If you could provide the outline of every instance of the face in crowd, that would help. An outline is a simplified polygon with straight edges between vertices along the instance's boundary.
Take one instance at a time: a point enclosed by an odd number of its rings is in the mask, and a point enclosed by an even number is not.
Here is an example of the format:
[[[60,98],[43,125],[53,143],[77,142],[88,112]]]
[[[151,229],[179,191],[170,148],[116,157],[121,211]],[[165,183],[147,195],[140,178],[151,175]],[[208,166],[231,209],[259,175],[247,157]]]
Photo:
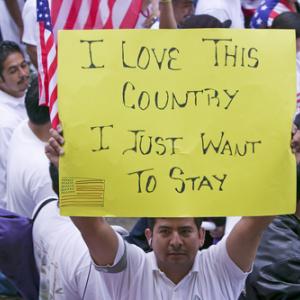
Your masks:
[[[194,218],[157,218],[152,231],[148,228],[145,233],[150,245],[154,251],[157,261],[158,266],[163,272],[168,273],[167,270],[174,269],[174,267],[188,270],[192,268],[196,254],[199,249],[204,243],[205,233],[203,229],[198,229],[194,220]]]
[[[185,19],[194,14],[194,5],[192,0],[173,0],[173,7],[175,19],[178,25],[180,25]]]
[[[13,52],[7,57],[3,63],[2,70],[0,77],[0,89],[6,93],[14,97],[23,97],[29,85],[29,66],[21,52]]]

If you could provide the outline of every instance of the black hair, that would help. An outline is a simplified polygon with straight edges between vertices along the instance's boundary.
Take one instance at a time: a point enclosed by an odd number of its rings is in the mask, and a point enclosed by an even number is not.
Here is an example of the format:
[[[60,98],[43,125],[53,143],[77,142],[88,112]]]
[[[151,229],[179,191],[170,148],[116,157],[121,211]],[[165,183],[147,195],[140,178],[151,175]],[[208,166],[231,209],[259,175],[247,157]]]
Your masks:
[[[39,103],[39,95],[38,80],[35,76],[32,80],[25,97],[25,105],[28,117],[31,122],[36,125],[43,125],[49,122],[50,120],[49,112],[49,108],[46,106],[40,106]]]
[[[147,218],[148,229],[149,228],[152,232],[157,218]],[[194,220],[194,222],[198,230],[201,228],[202,222],[203,219],[198,217],[199,218],[193,218]]]
[[[203,28],[229,28],[232,24],[231,20],[227,20],[224,22],[219,21],[218,19],[210,15],[205,14],[201,14],[199,15],[193,15],[184,20],[180,26],[181,29]]]
[[[300,38],[300,14],[295,12],[284,12],[276,17],[273,22],[271,28],[276,29],[294,29],[296,32],[296,38]]]
[[[50,175],[52,182],[52,186],[53,190],[57,195],[58,197],[59,195],[59,179],[58,170],[54,164],[52,163],[50,163],[49,169]]]
[[[8,56],[12,54],[17,52],[24,56],[24,55],[21,49],[18,44],[12,41],[4,41],[0,42],[0,75],[2,78],[3,67],[4,63]]]

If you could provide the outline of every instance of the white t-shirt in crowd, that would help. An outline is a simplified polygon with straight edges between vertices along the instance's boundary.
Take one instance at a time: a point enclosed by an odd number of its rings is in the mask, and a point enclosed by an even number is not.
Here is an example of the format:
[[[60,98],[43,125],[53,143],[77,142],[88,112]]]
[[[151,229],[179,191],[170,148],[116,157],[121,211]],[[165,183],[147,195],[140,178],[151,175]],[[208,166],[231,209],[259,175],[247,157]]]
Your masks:
[[[214,16],[222,22],[227,21],[229,18],[232,22],[231,28],[244,28],[244,20],[243,13],[241,9],[241,0],[199,0],[196,7],[195,14],[197,15],[202,14],[206,14]]]
[[[176,285],[169,280],[158,268],[154,254],[150,253],[146,254],[138,247],[125,243],[118,234],[118,240],[119,246],[113,267],[101,267],[101,273],[92,265],[88,250],[79,232],[68,217],[59,216],[59,210],[56,202],[51,202],[41,210],[33,226],[33,237],[35,258],[40,275],[40,299],[73,300],[83,299],[88,300],[100,299],[109,300],[131,300],[135,299],[150,300],[184,300],[236,300],[244,286],[244,282],[248,274],[241,271],[228,256],[226,249],[226,240],[223,240],[218,244],[198,253],[193,267],[189,274]]]
[[[56,201],[49,203],[41,209],[33,225],[33,235],[34,253],[37,266],[40,276],[40,281],[39,300],[46,300],[54,299],[58,300],[109,300],[111,299],[102,279],[101,275],[94,267],[86,245],[83,240],[81,235],[71,221],[69,217],[60,216],[59,209]],[[121,248],[119,253],[117,253],[116,260],[120,260],[125,247]],[[120,245],[123,242],[121,237],[118,235]]]
[[[246,9],[255,9],[259,6],[262,1],[263,0],[242,0],[241,2],[243,7]]]
[[[22,12],[22,16],[24,28],[22,39],[22,41],[26,44],[32,45],[36,46],[38,42],[38,24],[36,20],[36,0],[27,0],[24,5],[23,11]]]
[[[30,218],[35,207],[38,203],[45,199],[57,197],[52,188],[52,183],[49,172],[49,162],[44,152],[45,144],[33,133],[28,124],[28,120],[24,120],[14,131],[9,144],[7,160],[7,208],[12,211],[19,214]]]
[[[109,273],[115,272],[114,267],[108,268],[96,267],[102,274],[103,281],[110,294],[110,298],[114,300],[122,299],[127,300],[135,299],[152,300],[186,299],[187,300],[236,300],[242,292],[246,278],[248,274],[241,271],[229,257],[226,248],[226,238],[222,241],[206,250],[200,251],[197,254],[192,269],[178,284],[174,284],[164,273],[159,270],[154,253],[153,252],[145,254],[141,249],[133,245],[126,244],[126,253],[125,257],[128,263],[121,263],[127,267],[121,273]]]
[[[4,92],[0,90],[0,208],[6,208],[6,168],[8,149],[9,142],[14,129],[27,117],[24,102],[24,97],[18,98],[13,97]]]
[[[0,26],[3,39],[4,40],[8,40],[13,41],[19,44],[20,44],[20,40],[19,31],[17,26],[11,16],[8,10],[4,0],[0,0],[0,10],[1,14],[0,21]],[[18,0],[18,2],[21,13],[24,5],[24,0]]]

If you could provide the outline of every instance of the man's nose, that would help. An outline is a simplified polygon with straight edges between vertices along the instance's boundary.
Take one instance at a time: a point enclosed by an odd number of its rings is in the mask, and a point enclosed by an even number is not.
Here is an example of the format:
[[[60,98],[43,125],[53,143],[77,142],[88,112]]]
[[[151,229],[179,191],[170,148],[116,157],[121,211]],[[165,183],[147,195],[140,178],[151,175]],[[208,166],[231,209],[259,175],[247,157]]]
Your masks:
[[[19,69],[18,67],[20,77],[25,77],[29,75],[29,67],[27,66],[25,67],[19,66]]]
[[[172,234],[171,238],[170,243],[173,247],[177,247],[176,248],[181,246],[182,245],[182,241],[181,237],[177,231],[174,231]]]

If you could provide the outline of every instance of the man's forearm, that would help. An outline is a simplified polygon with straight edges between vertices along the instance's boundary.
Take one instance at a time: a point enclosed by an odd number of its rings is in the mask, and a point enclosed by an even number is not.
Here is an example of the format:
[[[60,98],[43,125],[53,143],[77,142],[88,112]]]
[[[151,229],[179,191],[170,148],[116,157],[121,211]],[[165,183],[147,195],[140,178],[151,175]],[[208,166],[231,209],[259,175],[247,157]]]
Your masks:
[[[118,248],[118,239],[116,234],[109,224],[108,224],[104,218],[96,217],[71,217],[73,222],[80,232],[84,240],[95,263],[98,265],[104,266],[113,264],[115,259]]]
[[[176,29],[177,27],[177,25],[174,14],[172,2],[171,0],[161,0],[159,4],[160,14],[160,29]]]
[[[17,1],[15,0],[4,0],[7,8],[12,18],[18,27],[20,31],[20,39],[23,31],[23,22],[20,9]]]
[[[249,271],[253,262],[255,258],[257,249],[259,245],[262,233],[271,222],[274,218],[274,216],[268,216],[266,217],[243,217],[235,226],[228,237],[227,242],[227,250],[230,257],[235,263],[239,268],[245,272]]]

